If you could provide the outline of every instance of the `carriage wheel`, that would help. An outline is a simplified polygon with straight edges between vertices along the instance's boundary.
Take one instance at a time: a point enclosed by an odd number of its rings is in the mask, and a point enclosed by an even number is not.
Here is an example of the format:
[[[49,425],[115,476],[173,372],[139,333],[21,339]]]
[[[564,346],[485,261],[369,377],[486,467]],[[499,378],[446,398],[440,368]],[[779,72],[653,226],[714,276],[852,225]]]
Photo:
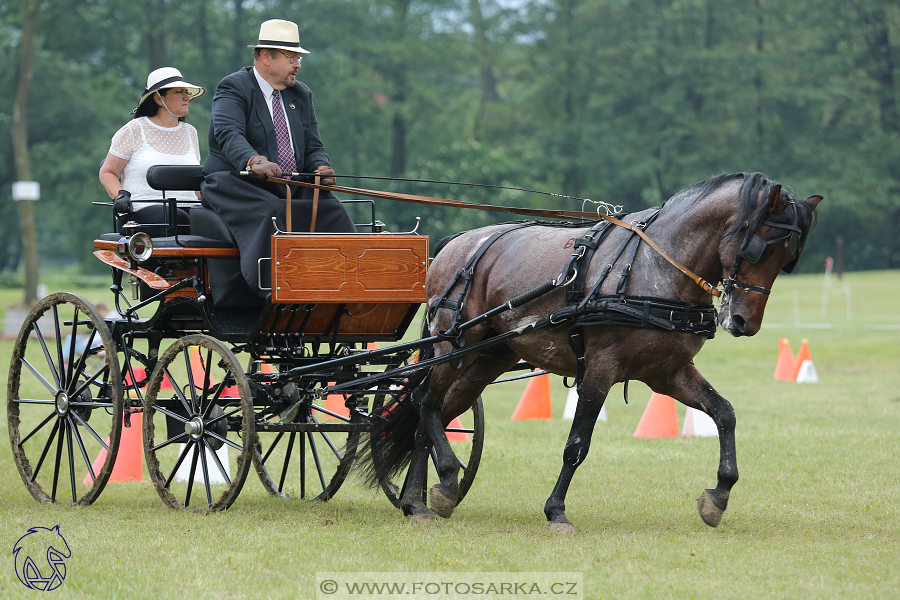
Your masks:
[[[256,450],[253,456],[253,462],[264,488],[271,494],[285,498],[296,497],[303,499],[326,501],[333,497],[343,483],[350,471],[356,454],[364,417],[354,411],[348,416],[339,415],[325,408],[325,399],[318,403],[308,404],[304,402],[297,403],[294,414],[273,417],[268,420],[274,423],[339,423],[357,426],[351,432],[258,432]]]
[[[113,340],[105,323],[94,307],[82,297],[68,293],[54,293],[38,302],[28,315],[17,338],[12,357],[8,381],[8,425],[15,462],[26,487],[35,499],[42,502],[89,505],[98,497],[109,479],[117,453],[122,424],[123,402],[120,369]]]
[[[459,494],[457,505],[462,502],[472,485],[480,463],[484,440],[484,410],[481,396],[477,400],[469,410],[458,418],[463,427],[456,427],[453,422],[446,429],[451,446],[460,463],[462,471],[462,476],[459,481]],[[393,505],[399,509],[403,489],[393,481],[381,482],[381,487]],[[436,482],[438,478],[434,466],[434,458],[432,453],[432,459],[428,478]],[[423,486],[422,493],[423,501],[427,503],[427,493],[428,483],[426,479]],[[378,396],[373,412],[377,411],[382,405]]]
[[[204,512],[228,509],[240,492],[251,464],[250,456],[254,438],[253,407],[248,381],[234,354],[221,342],[206,335],[196,334],[180,338],[163,353],[148,382],[143,419],[143,439],[145,456],[151,479],[164,503],[174,509],[197,507]]]

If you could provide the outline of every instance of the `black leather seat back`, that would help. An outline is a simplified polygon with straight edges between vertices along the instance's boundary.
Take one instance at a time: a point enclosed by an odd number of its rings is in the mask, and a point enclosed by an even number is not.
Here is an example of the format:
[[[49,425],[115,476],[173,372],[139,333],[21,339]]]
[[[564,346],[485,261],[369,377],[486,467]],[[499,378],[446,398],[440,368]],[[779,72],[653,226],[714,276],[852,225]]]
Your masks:
[[[149,168],[146,176],[148,184],[155,190],[184,190],[199,191],[204,178],[203,171],[203,165],[154,165]]]

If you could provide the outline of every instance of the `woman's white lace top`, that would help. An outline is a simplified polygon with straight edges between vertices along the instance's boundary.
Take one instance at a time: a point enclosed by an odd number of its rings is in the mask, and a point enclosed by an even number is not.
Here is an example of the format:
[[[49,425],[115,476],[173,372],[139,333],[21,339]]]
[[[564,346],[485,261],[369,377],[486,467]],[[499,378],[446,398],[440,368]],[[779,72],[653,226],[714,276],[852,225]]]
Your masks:
[[[122,188],[130,192],[132,200],[162,198],[162,192],[153,189],[147,184],[146,173],[151,165],[200,165],[200,156],[197,130],[192,126],[182,121],[174,128],[162,127],[150,121],[148,117],[141,117],[130,121],[113,135],[109,153],[128,161],[121,177]],[[198,200],[194,191],[167,191],[165,196],[188,200]]]

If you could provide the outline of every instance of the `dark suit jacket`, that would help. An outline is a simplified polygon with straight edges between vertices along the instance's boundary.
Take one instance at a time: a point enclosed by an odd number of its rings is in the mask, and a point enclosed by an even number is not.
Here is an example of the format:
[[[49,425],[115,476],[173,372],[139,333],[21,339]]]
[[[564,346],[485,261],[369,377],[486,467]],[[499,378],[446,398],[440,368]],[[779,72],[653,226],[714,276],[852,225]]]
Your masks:
[[[278,162],[277,139],[270,113],[251,67],[246,67],[224,78],[218,85],[213,99],[209,131],[209,155],[204,166],[204,175],[216,172],[244,170],[249,159],[255,155],[263,155],[273,162]],[[294,85],[281,91],[293,142],[297,166],[299,172],[311,172],[317,167],[329,164],[328,155],[320,138],[311,92],[305,84],[296,81]]]

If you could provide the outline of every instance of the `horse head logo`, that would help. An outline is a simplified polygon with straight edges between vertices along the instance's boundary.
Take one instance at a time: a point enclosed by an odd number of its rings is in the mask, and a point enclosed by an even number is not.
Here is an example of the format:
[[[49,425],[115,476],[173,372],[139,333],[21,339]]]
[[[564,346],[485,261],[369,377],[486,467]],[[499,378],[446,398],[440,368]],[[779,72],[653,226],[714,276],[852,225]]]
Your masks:
[[[58,525],[51,529],[40,527],[33,527],[15,543],[12,554],[14,558],[16,574],[20,581],[28,588],[41,591],[50,591],[59,587],[63,582],[66,576],[66,570],[65,559],[71,558],[71,552],[66,541],[60,533]]]

